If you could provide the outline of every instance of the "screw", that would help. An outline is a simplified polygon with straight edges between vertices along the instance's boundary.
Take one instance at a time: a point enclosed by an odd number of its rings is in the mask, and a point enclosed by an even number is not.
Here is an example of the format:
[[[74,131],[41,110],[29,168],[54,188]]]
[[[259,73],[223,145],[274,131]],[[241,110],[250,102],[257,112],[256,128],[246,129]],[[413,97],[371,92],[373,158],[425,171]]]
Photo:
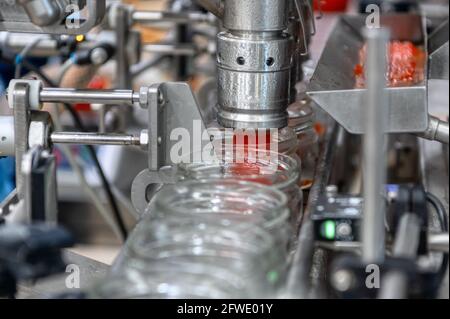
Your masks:
[[[343,269],[335,272],[332,277],[332,284],[334,288],[338,291],[343,292],[350,290],[353,285],[354,281],[354,277],[352,273],[347,270]]]
[[[326,192],[328,196],[334,196],[338,194],[338,187],[335,185],[330,185],[326,187]]]

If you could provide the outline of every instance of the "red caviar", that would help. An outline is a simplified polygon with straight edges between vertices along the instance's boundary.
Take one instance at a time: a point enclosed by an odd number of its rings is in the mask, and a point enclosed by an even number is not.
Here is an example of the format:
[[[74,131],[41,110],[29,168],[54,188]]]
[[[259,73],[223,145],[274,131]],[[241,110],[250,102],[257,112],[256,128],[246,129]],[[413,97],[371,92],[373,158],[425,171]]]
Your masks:
[[[416,46],[410,41],[391,41],[388,45],[388,68],[386,76],[387,84],[390,87],[395,87],[410,86],[422,82],[424,79],[424,71],[426,56],[425,52],[420,48]],[[364,44],[359,53],[359,62],[354,69],[354,73],[356,80],[356,88],[365,88],[365,77],[364,70],[367,52],[367,46]]]
[[[237,158],[237,154],[235,155],[234,162],[229,167],[229,171],[232,175],[240,178],[240,179],[265,185],[272,186],[274,182],[268,177],[264,177],[267,173],[262,166],[262,164],[257,161],[259,154],[254,152],[254,150],[258,150],[264,153],[264,151],[270,151],[270,146],[272,142],[273,138],[271,130],[264,132],[254,130],[256,131],[239,131],[234,133],[233,138],[233,144],[236,154],[240,150],[244,152],[241,156],[244,158]],[[252,152],[252,157],[256,155],[256,158],[249,158],[250,149]]]

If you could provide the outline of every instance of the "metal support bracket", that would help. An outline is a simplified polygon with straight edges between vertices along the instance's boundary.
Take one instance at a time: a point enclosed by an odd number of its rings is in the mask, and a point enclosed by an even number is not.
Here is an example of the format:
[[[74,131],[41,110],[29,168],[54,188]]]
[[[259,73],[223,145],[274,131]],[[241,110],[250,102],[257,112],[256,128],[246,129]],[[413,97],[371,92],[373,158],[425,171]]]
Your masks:
[[[154,194],[162,184],[174,181],[172,171],[168,168],[175,164],[172,159],[171,154],[179,140],[182,134],[189,137],[189,150],[183,149],[184,152],[195,152],[197,147],[203,148],[210,140],[202,140],[202,135],[207,130],[193,94],[188,84],[175,82],[168,82],[166,83],[156,84],[150,87],[141,89],[140,96],[140,103],[141,107],[148,109],[149,118],[148,137],[148,170],[144,170],[135,178],[132,188],[132,201],[135,208],[139,214],[143,214],[150,201],[152,194]],[[195,145],[193,141],[201,141],[201,145]]]

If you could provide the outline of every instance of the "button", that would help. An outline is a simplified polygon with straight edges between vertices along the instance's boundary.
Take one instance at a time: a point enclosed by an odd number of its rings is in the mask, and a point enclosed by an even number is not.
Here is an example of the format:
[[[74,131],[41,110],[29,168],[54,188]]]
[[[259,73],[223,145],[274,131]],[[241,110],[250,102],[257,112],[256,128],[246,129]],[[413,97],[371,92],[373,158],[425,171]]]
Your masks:
[[[351,235],[352,235],[352,228],[349,224],[345,223],[342,223],[338,225],[336,229],[336,232],[339,237],[347,237]]]

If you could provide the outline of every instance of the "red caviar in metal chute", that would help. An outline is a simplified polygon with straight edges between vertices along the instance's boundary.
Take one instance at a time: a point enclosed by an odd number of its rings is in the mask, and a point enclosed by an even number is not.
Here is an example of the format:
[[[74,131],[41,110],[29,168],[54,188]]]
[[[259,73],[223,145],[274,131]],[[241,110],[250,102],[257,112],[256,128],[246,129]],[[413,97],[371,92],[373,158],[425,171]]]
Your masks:
[[[424,72],[426,56],[425,52],[420,48],[416,46],[410,41],[391,41],[388,45],[388,67],[386,77],[388,87],[395,87],[410,86],[422,82],[424,79]],[[367,46],[364,44],[359,53],[359,62],[354,69],[354,73],[356,80],[356,88],[365,88],[365,64],[367,53]]]

